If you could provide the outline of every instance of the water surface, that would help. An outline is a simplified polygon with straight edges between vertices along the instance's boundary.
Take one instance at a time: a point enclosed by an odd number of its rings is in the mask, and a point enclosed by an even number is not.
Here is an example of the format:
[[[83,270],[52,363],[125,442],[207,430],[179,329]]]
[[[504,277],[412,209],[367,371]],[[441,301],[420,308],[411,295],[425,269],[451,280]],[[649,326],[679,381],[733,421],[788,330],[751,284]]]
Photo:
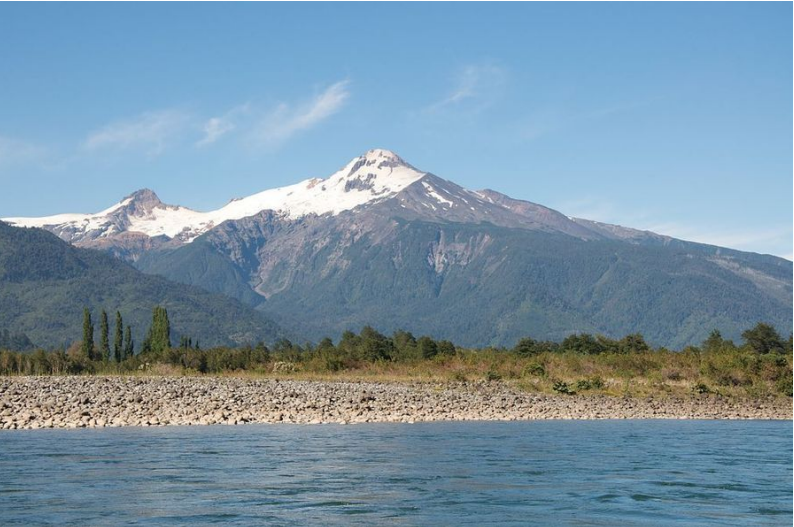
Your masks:
[[[0,525],[260,525],[484,525],[792,525],[792,422],[760,421],[541,421],[347,425],[272,425],[12,431],[0,432]]]

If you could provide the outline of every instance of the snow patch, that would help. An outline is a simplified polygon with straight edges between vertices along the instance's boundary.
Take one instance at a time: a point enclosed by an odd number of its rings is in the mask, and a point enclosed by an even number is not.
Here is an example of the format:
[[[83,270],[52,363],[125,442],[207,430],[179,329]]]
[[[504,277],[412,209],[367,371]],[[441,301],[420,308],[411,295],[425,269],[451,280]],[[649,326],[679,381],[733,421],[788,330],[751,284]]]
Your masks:
[[[293,219],[312,214],[338,214],[365,204],[379,202],[390,198],[426,175],[406,163],[394,153],[384,149],[375,149],[350,161],[341,169],[326,179],[312,178],[293,185],[268,190],[243,198],[233,200],[218,210],[206,212],[196,211],[185,207],[157,205],[148,212],[128,216],[129,225],[126,230],[153,236],[165,235],[172,238],[178,235],[188,243],[201,234],[227,220],[235,220],[255,215],[262,211],[271,210]],[[65,227],[86,233],[98,230],[108,231],[112,227],[108,216],[129,204],[134,199],[130,197],[97,214],[63,214],[40,218],[8,218],[4,220],[19,226],[36,227]],[[440,202],[449,202],[434,192],[433,196]]]
[[[426,188],[427,194],[441,204],[452,206],[453,202],[450,200],[444,198],[438,193],[434,187],[423,180],[422,185]]]

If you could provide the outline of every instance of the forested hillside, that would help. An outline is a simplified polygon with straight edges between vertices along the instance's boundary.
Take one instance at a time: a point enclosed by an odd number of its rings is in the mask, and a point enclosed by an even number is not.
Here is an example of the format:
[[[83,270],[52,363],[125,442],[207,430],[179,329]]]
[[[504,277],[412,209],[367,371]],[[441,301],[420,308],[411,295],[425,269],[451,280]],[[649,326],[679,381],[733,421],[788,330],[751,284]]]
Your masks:
[[[188,334],[207,345],[215,345],[274,340],[281,335],[278,326],[264,315],[233,299],[207,292],[199,288],[171,282],[165,278],[144,274],[107,254],[93,250],[76,248],[62,241],[56,236],[43,230],[16,228],[0,221],[0,326],[13,334],[23,333],[37,345],[47,347],[67,345],[81,338],[80,331],[84,306],[96,312],[104,309],[109,313],[121,312],[126,322],[132,326],[135,340],[141,342],[151,319],[152,306],[163,305],[178,320],[173,328],[174,335]]]

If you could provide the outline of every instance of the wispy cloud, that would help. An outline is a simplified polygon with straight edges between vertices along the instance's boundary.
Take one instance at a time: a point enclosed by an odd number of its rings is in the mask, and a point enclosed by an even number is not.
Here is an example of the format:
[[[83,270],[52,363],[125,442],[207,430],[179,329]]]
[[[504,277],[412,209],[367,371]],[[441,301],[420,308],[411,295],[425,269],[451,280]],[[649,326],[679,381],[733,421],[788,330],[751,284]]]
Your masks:
[[[499,93],[506,79],[506,71],[501,67],[494,64],[471,64],[466,66],[455,76],[453,89],[443,98],[425,108],[426,112],[436,112],[446,109],[459,108],[466,106],[470,108],[479,109],[491,104]]]
[[[46,154],[46,149],[40,146],[28,142],[5,136],[0,136],[0,167],[14,166],[39,160]]]
[[[239,118],[249,112],[251,105],[247,103],[246,104],[235,107],[218,117],[212,117],[205,122],[202,128],[203,137],[195,143],[197,147],[203,147],[214,143],[237,128]]]
[[[191,117],[185,112],[177,110],[165,110],[154,112],[147,112],[133,118],[109,124],[89,134],[82,146],[88,151],[142,149],[149,155],[156,155],[161,154],[169,143],[186,130]]]
[[[206,122],[203,128],[204,137],[196,143],[196,146],[204,146],[215,142],[223,136],[235,128],[235,124],[230,120],[219,117],[213,117]]]
[[[296,106],[286,103],[281,103],[257,123],[249,136],[250,142],[256,146],[278,146],[296,134],[314,127],[339,111],[343,106],[350,96],[349,81],[345,80],[333,84],[307,102]]]

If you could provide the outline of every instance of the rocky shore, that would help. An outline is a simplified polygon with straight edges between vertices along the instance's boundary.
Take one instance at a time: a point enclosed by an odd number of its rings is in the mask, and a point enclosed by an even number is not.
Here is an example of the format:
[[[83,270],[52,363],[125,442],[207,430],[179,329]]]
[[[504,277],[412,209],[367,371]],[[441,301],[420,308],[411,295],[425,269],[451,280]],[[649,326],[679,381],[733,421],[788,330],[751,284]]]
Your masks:
[[[424,383],[325,382],[258,380],[216,377],[0,377],[0,429],[15,429],[268,423],[313,423],[411,422],[453,420],[611,419],[792,419],[792,399],[740,401],[710,396],[693,396],[689,398],[626,398],[601,395],[550,395],[521,392],[505,384],[492,382],[438,384]]]

